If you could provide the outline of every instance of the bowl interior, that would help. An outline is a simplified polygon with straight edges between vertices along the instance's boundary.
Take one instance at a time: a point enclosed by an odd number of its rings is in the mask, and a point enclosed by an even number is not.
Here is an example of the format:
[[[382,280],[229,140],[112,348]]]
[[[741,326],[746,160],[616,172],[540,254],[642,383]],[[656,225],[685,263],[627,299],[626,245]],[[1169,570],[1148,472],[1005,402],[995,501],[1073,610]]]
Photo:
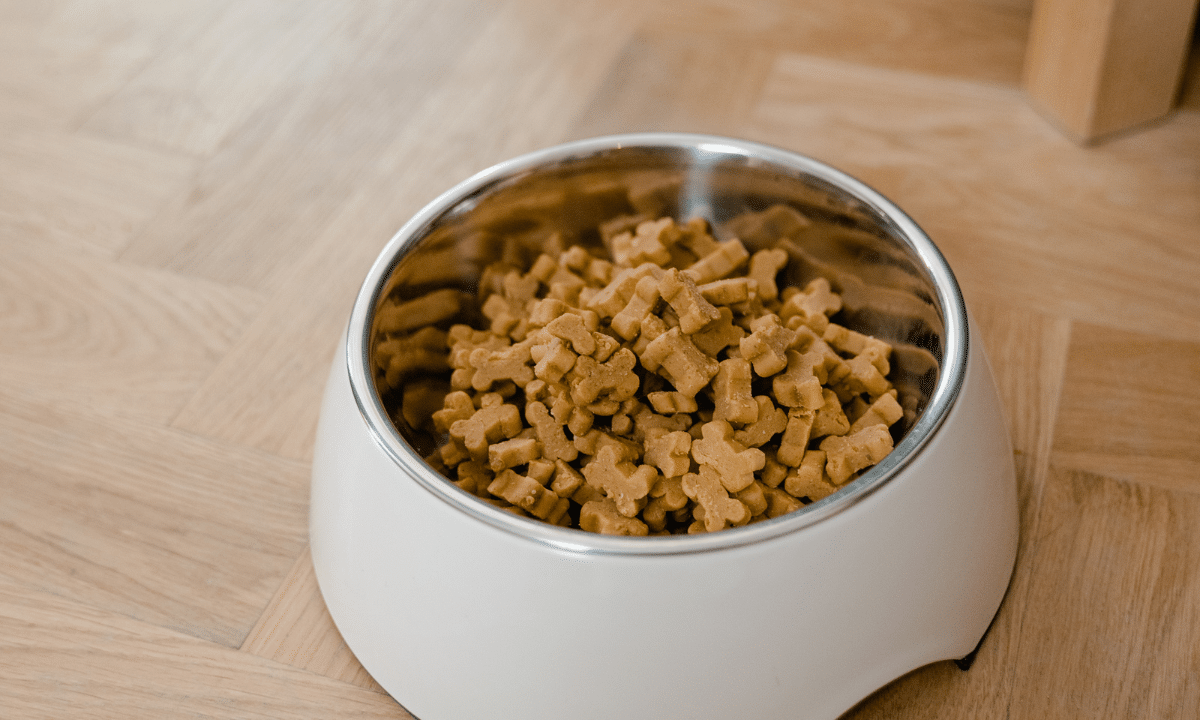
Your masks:
[[[440,197],[404,227],[385,250],[364,287],[351,328],[361,342],[360,357],[351,356],[370,384],[371,404],[393,407],[399,398],[379,396],[379,371],[372,359],[375,311],[384,301],[416,298],[441,287],[476,294],[485,268],[499,259],[527,267],[540,253],[577,245],[602,249],[601,224],[622,216],[705,218],[718,241],[738,237],[751,253],[770,246],[786,249],[790,260],[778,279],[781,288],[824,277],[842,297],[844,307],[832,320],[852,329],[884,339],[894,346],[890,379],[898,389],[905,416],[893,429],[897,455],[914,451],[923,439],[906,437],[931,433],[944,410],[954,392],[965,354],[965,313],[954,277],[931,241],[894,205],[854,179],[811,159],[751,143],[690,136],[629,136],[576,143],[525,156],[483,172]],[[441,440],[394,417],[394,433],[419,456],[428,456]],[[484,326],[475,309],[452,320]],[[878,466],[849,485],[891,470]],[[902,456],[887,464],[894,469]]]

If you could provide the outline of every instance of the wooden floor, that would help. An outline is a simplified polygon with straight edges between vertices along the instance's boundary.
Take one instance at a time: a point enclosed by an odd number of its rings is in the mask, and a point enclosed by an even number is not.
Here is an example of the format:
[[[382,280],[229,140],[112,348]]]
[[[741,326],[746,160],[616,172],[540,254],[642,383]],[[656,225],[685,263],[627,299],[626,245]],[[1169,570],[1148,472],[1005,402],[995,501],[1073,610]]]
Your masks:
[[[1075,146],[1028,106],[1018,83],[1030,9],[1026,0],[414,0],[329,3],[312,0],[0,0],[0,718],[253,717],[409,717],[362,669],[334,629],[315,585],[307,544],[308,467],[324,379],[358,285],[381,246],[408,216],[445,188],[494,162],[567,139],[633,129],[701,131],[751,138],[813,155],[862,178],[908,210],[942,248],[959,278],[996,372],[1017,453],[1022,523],[1020,553],[1011,590],[973,668],[964,674],[948,661],[920,669],[879,691],[848,715],[854,718],[1179,718],[1200,716],[1200,72],[1194,51],[1180,110],[1161,122],[1089,148]]]

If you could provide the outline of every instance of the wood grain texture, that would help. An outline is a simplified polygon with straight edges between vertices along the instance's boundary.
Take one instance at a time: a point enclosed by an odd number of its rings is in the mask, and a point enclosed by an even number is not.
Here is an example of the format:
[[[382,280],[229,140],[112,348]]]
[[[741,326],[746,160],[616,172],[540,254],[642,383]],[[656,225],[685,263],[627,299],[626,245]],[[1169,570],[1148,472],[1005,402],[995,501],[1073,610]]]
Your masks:
[[[211,153],[237,125],[272,95],[272,90],[302,64],[307,55],[327,40],[327,35],[344,21],[350,6],[316,2],[230,3],[199,31],[161,51],[86,121],[84,130],[202,156]]]
[[[353,3],[354,12],[329,29],[321,39],[330,51],[300,58],[294,73],[273,73],[277,79],[245,102],[255,101],[223,131],[224,142],[209,153],[188,192],[177,194],[122,254],[123,261],[250,288],[274,289],[354,192],[375,176],[373,167],[423,100],[431,84],[436,84],[462,52],[454,40],[460,33],[476,30],[494,11],[486,5],[470,1],[461,3]],[[261,52],[255,34],[237,34],[231,43],[247,52]]]
[[[18,242],[8,249],[0,268],[0,371],[13,387],[30,388],[48,402],[76,407],[101,409],[114,414],[164,422],[175,416],[240,336],[261,305],[261,297],[243,290],[185,279],[49,248],[35,249]]]
[[[40,128],[74,130],[153,58],[167,48],[188,38],[228,4],[227,0],[208,2],[193,0],[165,3],[148,0],[127,0],[117,4],[100,0],[51,1],[35,3],[5,2],[0,8],[0,64],[5,69],[0,78],[5,100],[0,106],[0,126],[32,126]]]
[[[757,0],[415,0],[342,3],[208,0],[0,0],[0,557],[0,717],[409,718],[353,657],[324,606],[306,547],[310,461],[322,390],[357,289],[379,250],[407,218],[445,189],[498,161],[566,139],[633,130],[693,130],[765,141],[822,159],[883,190],[927,230],[955,268],[995,374],[1016,455],[1021,526],[1018,560],[1008,595],[970,671],[939,662],[892,682],[847,714],[855,718],[1191,717],[1197,715],[1198,601],[1196,402],[1200,332],[1200,54],[1193,49],[1177,111],[1161,121],[1088,148],[1072,143],[1033,109],[1021,86],[1032,0]]]
[[[112,258],[131,241],[170,196],[185,188],[196,166],[190,158],[56,130],[19,126],[0,135],[0,222],[0,242],[10,246],[54,247],[64,254]]]
[[[743,3],[736,0],[701,0],[687,3],[669,3],[656,6],[647,19],[647,26],[704,42],[717,35],[730,41],[758,46],[776,53],[788,52],[870,65],[1006,85],[1019,84],[1031,7],[1029,0],[1006,2],[899,0],[883,3],[872,0],[844,0],[836,5],[812,0]]]
[[[280,664],[46,593],[31,590],[0,579],[0,710],[8,718],[115,717],[195,718],[199,717],[276,718],[353,717],[406,720],[412,717],[387,696]]]
[[[217,444],[158,426],[83,411],[54,409],[38,399],[6,392],[0,395],[0,470],[5,495],[0,507],[0,547],[5,558],[0,574],[30,589],[44,591],[230,647],[238,647],[306,542],[308,467],[296,462]]]
[[[1200,668],[1200,650],[1196,640],[1200,627],[1200,550],[1193,539],[1200,516],[1200,499],[1193,493],[1173,492],[1082,473],[1059,470],[1052,474],[1035,540],[1037,548],[1019,656],[1014,664],[1016,672],[1011,718],[1075,717],[1135,718],[1156,717],[1193,717],[1200,713],[1200,687],[1193,681]]]
[[[305,549],[240,648],[244,651],[378,692],[384,692],[357,660],[339,633],[321,597],[312,563],[310,551]]]
[[[1168,488],[1200,491],[1200,377],[1200,342],[1185,342],[1082,323],[1073,328],[1060,414],[1054,436],[1054,463],[1058,466]]]

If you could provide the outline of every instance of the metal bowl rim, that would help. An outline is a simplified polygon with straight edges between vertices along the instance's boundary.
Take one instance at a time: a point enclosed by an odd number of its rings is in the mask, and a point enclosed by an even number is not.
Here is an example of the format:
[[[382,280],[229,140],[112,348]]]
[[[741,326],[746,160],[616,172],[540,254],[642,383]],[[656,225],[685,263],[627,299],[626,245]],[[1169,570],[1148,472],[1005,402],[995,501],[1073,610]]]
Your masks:
[[[877,191],[849,175],[809,156],[761,143],[713,135],[681,133],[642,133],[604,136],[560,144],[505,160],[468,178],[435,198],[401,227],[382,250],[361,285],[349,319],[344,358],[354,399],[365,425],[377,445],[414,482],[467,517],[523,538],[566,552],[594,555],[658,556],[722,550],[765,541],[809,527],[838,514],[897,476],[929,443],[956,402],[966,374],[969,341],[965,303],[952,270],[932,240],[905,212]],[[934,281],[944,317],[943,357],[938,382],[922,415],[885,459],[829,497],[777,518],[714,533],[643,537],[617,537],[560,527],[500,510],[453,485],[415,453],[391,422],[373,385],[369,354],[373,314],[380,295],[396,265],[442,215],[460,203],[523,173],[626,148],[738,155],[800,172],[832,185],[894,223]]]

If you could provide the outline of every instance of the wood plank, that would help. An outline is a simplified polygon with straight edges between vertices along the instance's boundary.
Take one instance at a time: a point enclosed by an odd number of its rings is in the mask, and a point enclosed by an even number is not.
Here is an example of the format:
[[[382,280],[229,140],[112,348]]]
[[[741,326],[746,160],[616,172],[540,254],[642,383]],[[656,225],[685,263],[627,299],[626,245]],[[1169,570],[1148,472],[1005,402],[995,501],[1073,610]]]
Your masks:
[[[1010,713],[1013,720],[1056,717],[1150,718],[1196,717],[1200,712],[1200,686],[1193,681],[1200,669],[1200,546],[1193,540],[1200,520],[1200,496],[1189,492],[1173,492],[1077,472],[1055,471],[1047,488],[1042,522],[1038,532],[1027,612],[1014,665],[1016,671]]]
[[[195,172],[195,160],[178,154],[142,149],[58,130],[18,126],[0,135],[0,196],[0,241],[10,247],[20,244],[40,248],[53,247],[61,253],[111,258],[123,249],[172,194],[179,191]]]
[[[296,459],[310,458],[322,390],[357,290],[375,257],[404,221],[442,191],[496,162],[563,140],[627,38],[621,31],[633,10],[598,2],[564,2],[554,14],[516,2],[495,18],[472,46],[463,50],[461,61],[396,134],[396,138],[358,180],[358,190],[296,263],[260,315],[175,420],[173,426],[226,442],[243,444]],[[565,62],[545,64],[548,37]],[[486,76],[492,79],[482,86],[467,79]]]
[[[238,647],[306,543],[308,468],[305,464],[214,443],[184,433],[105,415],[93,415],[79,407],[60,410],[0,385],[0,477],[4,478],[4,500],[0,505],[0,575],[18,584],[232,647]]]
[[[117,3],[100,0],[56,0],[45,2],[7,2],[0,6],[0,91],[5,100],[0,105],[0,126],[73,130],[162,49],[187,39],[228,4],[228,0],[209,1],[187,0],[165,3],[154,0],[123,0]]]
[[[163,423],[173,418],[236,341],[260,308],[263,299],[256,294],[197,281],[182,280],[161,272],[128,268],[114,262],[63,252],[52,244],[39,250],[17,242],[6,247],[4,263],[0,263],[0,374],[4,379],[2,386],[31,388],[44,402],[70,408],[83,408]]]
[[[271,291],[343,206],[365,183],[377,181],[373,167],[409,121],[429,90],[460,54],[459,37],[487,21],[492,13],[426,0],[421,2],[353,4],[351,17],[331,30],[330,35],[291,75],[282,74],[277,92],[269,93],[201,167],[189,192],[177,195],[121,255],[121,260],[230,284]]]
[[[650,30],[695,38],[698,44],[731,42],[762,47],[773,53],[786,52],[1014,87],[1019,84],[1031,9],[1028,0],[933,2],[926,0],[843,0],[837,4],[812,0],[764,0],[748,3],[731,0],[700,0],[681,6],[678,2],[652,5],[645,26]]]
[[[1051,440],[1067,355],[1069,322],[1021,309],[976,302],[971,308],[983,336],[973,340],[983,342],[993,370],[1015,451],[1021,528],[1016,565],[1008,593],[970,669],[964,673],[950,662],[936,663],[904,676],[864,701],[848,716],[857,719],[906,717],[943,718],[1006,718],[1025,615],[1037,611],[1028,604],[1033,554],[1044,488],[1048,478]]]
[[[84,130],[141,144],[205,156],[215,151],[232,129],[243,123],[306,58],[326,41],[333,28],[345,22],[349,6],[329,3],[263,0],[251,3],[232,3],[203,30],[155,55],[143,69],[88,118]]]
[[[664,31],[638,32],[630,39],[586,110],[582,114],[573,134],[579,138],[624,132],[660,131],[735,134],[755,101],[769,69],[773,53],[761,43],[717,34]]]
[[[1197,7],[1197,0],[1103,0],[1039,0],[1035,1],[1023,78],[1030,97],[1060,127],[1079,141],[1088,142],[1109,134],[1129,129],[1168,114],[1175,103],[1192,37],[1191,31]]]
[[[413,717],[386,695],[363,689],[91,607],[45,592],[33,591],[0,578],[0,707],[7,718],[85,717],[100,720],[139,717],[174,718],[287,718],[354,717],[409,720]]]
[[[891,197],[926,229],[948,257],[967,293],[1071,318],[1157,332],[1170,337],[1200,339],[1200,161],[1200,114],[1181,114],[1157,129],[1093,150],[1078,148],[1044,125],[1014,90],[791,55],[781,56],[746,129],[749,136],[805,152],[854,174]]]
[[[1200,447],[1196,428],[1200,427],[1200,342],[1187,342],[1081,323],[1073,331],[1060,413],[1054,437],[1053,462],[1060,467],[1082,470],[1111,477],[1168,488],[1200,492]]]
[[[313,568],[310,551],[306,548],[242,645],[243,651],[368,689],[384,692],[358,661],[337,630],[320,593]]]

